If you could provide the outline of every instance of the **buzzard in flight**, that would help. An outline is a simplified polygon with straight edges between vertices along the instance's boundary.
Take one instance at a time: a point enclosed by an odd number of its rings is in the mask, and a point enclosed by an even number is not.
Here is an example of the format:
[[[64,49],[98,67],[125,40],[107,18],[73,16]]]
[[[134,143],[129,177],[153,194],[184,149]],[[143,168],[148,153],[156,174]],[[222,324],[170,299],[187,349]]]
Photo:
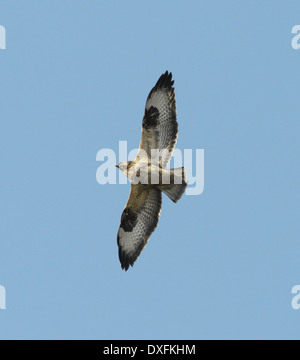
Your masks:
[[[135,160],[123,162],[116,165],[131,180],[131,186],[129,198],[121,217],[121,222],[117,237],[117,241],[119,249],[119,257],[122,269],[128,270],[129,266],[132,266],[146,245],[152,233],[158,224],[161,208],[163,191],[175,204],[180,199],[187,185],[186,173],[184,168],[166,169],[176,144],[178,133],[178,124],[176,118],[176,105],[172,74],[167,71],[158,79],[156,84],[150,92],[147,99],[142,125],[142,135],[139,150]]]

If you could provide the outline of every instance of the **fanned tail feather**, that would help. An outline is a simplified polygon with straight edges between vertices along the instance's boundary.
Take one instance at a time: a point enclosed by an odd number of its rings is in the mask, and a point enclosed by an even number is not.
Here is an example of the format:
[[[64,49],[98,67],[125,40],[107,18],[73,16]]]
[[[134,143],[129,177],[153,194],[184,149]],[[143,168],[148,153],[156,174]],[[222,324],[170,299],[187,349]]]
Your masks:
[[[169,184],[164,184],[159,186],[159,189],[162,191],[175,203],[181,198],[187,186],[187,178],[185,170],[183,166],[182,168],[178,168],[169,170],[163,170],[165,171],[169,171],[170,173],[171,183]]]

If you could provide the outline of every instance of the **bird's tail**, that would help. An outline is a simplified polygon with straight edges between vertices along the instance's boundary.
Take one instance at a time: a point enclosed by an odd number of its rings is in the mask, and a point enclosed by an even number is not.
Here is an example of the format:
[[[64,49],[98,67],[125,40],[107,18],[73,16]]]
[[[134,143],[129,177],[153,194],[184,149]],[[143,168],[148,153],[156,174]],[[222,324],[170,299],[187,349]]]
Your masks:
[[[165,184],[159,185],[159,189],[165,193],[172,201],[176,203],[181,197],[183,194],[187,186],[187,178],[185,170],[183,166],[182,168],[171,169],[171,170],[164,169],[164,171],[168,171],[170,174],[170,182],[169,184]]]

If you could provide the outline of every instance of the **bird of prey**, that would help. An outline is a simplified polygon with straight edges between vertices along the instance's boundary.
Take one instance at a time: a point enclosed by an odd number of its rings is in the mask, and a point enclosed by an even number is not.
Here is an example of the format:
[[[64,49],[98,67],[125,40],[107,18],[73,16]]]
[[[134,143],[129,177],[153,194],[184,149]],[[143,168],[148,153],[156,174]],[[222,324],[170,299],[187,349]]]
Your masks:
[[[130,265],[132,266],[146,245],[159,220],[161,209],[163,191],[175,204],[180,199],[186,189],[187,183],[185,168],[165,169],[171,158],[177,141],[178,131],[178,124],[176,118],[176,105],[172,74],[167,71],[160,77],[148,96],[146,103],[142,126],[142,136],[136,160],[123,162],[116,165],[130,179],[131,185],[129,198],[121,217],[121,221],[117,237],[121,267],[127,271]]]

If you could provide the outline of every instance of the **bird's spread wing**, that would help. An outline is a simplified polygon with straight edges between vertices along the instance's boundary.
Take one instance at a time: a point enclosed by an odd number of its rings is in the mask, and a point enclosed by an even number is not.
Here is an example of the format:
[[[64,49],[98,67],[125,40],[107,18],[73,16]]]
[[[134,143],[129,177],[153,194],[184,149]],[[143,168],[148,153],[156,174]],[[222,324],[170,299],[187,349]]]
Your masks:
[[[151,156],[151,149],[155,149],[159,150],[161,157],[158,161],[161,167],[166,167],[172,155],[177,140],[178,132],[178,124],[176,118],[176,105],[174,87],[173,89],[174,80],[172,80],[172,73],[167,72],[161,76],[149,94],[146,103],[145,112],[142,125],[142,136],[138,155],[139,159],[143,157],[143,151],[145,151],[149,159]]]
[[[161,197],[161,192],[159,189],[152,187],[146,187],[142,185],[131,185],[131,188],[129,198],[121,217],[121,222],[117,238],[119,249],[119,256],[122,268],[126,270],[133,265],[147,243],[151,234],[157,226],[160,214],[162,198]]]

